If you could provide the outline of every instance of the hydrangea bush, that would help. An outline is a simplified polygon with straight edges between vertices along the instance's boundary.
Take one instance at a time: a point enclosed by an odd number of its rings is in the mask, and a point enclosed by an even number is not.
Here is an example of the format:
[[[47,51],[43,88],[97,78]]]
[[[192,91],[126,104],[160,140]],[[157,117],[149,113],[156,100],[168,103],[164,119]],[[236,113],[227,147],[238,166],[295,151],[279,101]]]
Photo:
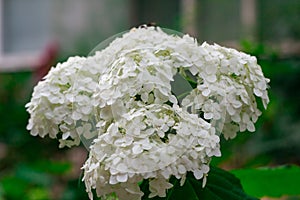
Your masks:
[[[261,101],[265,109],[269,101],[267,90],[269,80],[264,76],[256,58],[236,50],[206,43],[198,44],[196,40],[188,35],[179,36],[166,33],[158,27],[137,27],[115,39],[105,48],[88,57],[73,57],[51,69],[44,78],[34,89],[31,100],[26,106],[30,116],[28,128],[33,136],[49,137],[58,139],[61,147],[79,145],[81,140],[89,149],[89,156],[83,167],[84,173],[83,180],[90,198],[93,199],[93,190],[96,190],[97,196],[105,198],[113,195],[122,200],[141,199],[144,194],[139,185],[144,179],[149,181],[149,197],[165,197],[168,190],[174,186],[169,181],[171,177],[179,178],[181,186],[185,182],[187,173],[191,172],[196,180],[202,180],[204,186],[210,169],[209,164],[212,156],[220,156],[220,133],[227,139],[235,137],[238,132],[255,131],[254,124],[261,114],[257,100]]]

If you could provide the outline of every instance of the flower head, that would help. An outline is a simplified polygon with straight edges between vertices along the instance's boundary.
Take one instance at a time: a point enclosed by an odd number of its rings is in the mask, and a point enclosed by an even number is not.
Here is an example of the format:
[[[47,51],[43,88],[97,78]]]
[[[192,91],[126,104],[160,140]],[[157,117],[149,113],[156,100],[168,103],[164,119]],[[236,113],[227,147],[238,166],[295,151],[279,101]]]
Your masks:
[[[261,113],[257,107],[256,99],[260,98],[266,108],[268,103],[267,86],[269,80],[265,78],[255,58],[236,50],[205,43],[199,45],[195,39],[187,35],[181,37],[164,33],[160,28],[148,27],[133,29],[117,38],[105,48],[86,58],[74,57],[50,70],[49,74],[35,87],[31,101],[27,105],[27,110],[31,116],[28,127],[32,135],[47,136],[59,139],[61,146],[79,145],[80,139],[90,150],[89,157],[83,167],[85,184],[90,197],[92,199],[92,189],[96,189],[98,196],[116,195],[120,199],[141,199],[143,193],[137,184],[145,179],[149,180],[150,197],[158,196],[163,197],[172,186],[169,182],[171,176],[181,179],[183,184],[187,172],[193,172],[196,179],[205,178],[209,170],[209,163],[212,156],[220,156],[219,137],[220,132],[227,138],[234,138],[238,131],[255,131],[254,124]]]

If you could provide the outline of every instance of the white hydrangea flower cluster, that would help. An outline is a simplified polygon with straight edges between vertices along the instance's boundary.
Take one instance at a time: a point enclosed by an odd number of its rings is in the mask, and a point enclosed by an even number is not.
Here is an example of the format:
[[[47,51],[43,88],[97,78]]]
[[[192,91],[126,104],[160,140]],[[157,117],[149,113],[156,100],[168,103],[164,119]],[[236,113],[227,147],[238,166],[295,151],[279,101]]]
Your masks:
[[[31,101],[26,106],[30,116],[28,127],[32,135],[47,136],[59,139],[61,147],[79,145],[80,140],[89,146],[90,154],[84,166],[84,180],[90,197],[92,200],[92,190],[96,189],[97,195],[104,197],[113,193],[120,199],[141,199],[143,193],[140,189],[138,183],[145,179],[149,180],[150,197],[164,197],[172,185],[168,181],[173,175],[184,183],[186,172],[192,172],[196,179],[203,179],[205,185],[205,178],[209,170],[209,163],[212,156],[220,156],[219,143],[219,133],[223,133],[226,138],[234,138],[238,131],[255,131],[254,124],[261,113],[258,109],[256,99],[260,98],[266,108],[268,102],[267,85],[269,80],[265,78],[255,57],[224,47],[206,44],[198,45],[195,39],[187,35],[181,37],[164,33],[158,26],[133,29],[111,42],[109,46],[89,57],[74,57],[50,70],[49,74],[35,87]],[[179,76],[186,83],[173,86],[178,79]]]
[[[80,135],[84,135],[85,138],[93,138],[97,133],[91,131],[87,131],[83,133],[82,128],[89,125],[86,123],[82,126],[77,126],[83,122],[92,122],[90,115],[93,109],[91,103],[91,97],[97,85],[97,81],[101,73],[101,69],[91,58],[75,57],[70,57],[67,62],[58,65],[50,70],[48,74],[38,84],[34,89],[31,100],[26,106],[29,113],[30,113],[30,117],[27,129],[31,130],[31,134],[35,136],[38,135],[42,137],[48,135],[52,138],[60,139],[60,147],[78,145],[80,144]]]
[[[173,108],[167,105],[155,104],[147,105],[143,104],[133,108],[121,118],[110,124],[107,131],[94,140],[94,144],[92,145],[89,158],[84,166],[85,172],[84,179],[90,195],[92,193],[90,188],[96,188],[98,196],[108,195],[112,192],[116,192],[120,199],[140,199],[143,194],[136,184],[144,179],[150,179],[150,198],[157,195],[165,196],[166,189],[170,188],[171,184],[153,184],[157,182],[165,183],[172,175],[179,179],[184,179],[187,172],[193,172],[196,179],[201,179],[208,170],[208,164],[212,156],[220,156],[219,143],[219,137],[215,135],[214,130],[211,125],[194,114],[190,114],[179,108]],[[122,195],[125,191],[126,198]]]
[[[200,109],[204,114],[204,118],[208,120],[221,120],[223,123],[216,124],[216,128],[224,134],[225,138],[234,138],[238,131],[242,132],[246,130],[252,132],[256,130],[254,124],[262,113],[257,107],[256,97],[261,98],[264,107],[265,109],[269,101],[267,90],[269,79],[266,79],[263,74],[260,66],[258,65],[255,57],[251,56],[233,49],[222,47],[218,45],[209,45],[205,43],[201,45],[205,52],[204,58],[205,62],[197,60],[192,63],[200,62],[201,64],[193,66],[191,73],[197,77],[197,88],[194,90],[184,99],[183,106],[188,107],[192,107],[194,111]]]

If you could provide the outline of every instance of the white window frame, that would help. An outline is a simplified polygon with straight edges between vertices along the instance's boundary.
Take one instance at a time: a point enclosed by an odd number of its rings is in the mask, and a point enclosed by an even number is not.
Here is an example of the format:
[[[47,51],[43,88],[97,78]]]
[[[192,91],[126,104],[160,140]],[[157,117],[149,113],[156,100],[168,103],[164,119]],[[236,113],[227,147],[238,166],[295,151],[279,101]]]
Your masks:
[[[3,13],[4,7],[4,0],[0,0],[0,72],[8,72],[27,71],[31,71],[35,69],[38,65],[40,56],[41,56],[41,52],[34,52],[14,53],[5,53],[4,50],[4,35],[3,31],[4,27],[4,17],[2,13]]]

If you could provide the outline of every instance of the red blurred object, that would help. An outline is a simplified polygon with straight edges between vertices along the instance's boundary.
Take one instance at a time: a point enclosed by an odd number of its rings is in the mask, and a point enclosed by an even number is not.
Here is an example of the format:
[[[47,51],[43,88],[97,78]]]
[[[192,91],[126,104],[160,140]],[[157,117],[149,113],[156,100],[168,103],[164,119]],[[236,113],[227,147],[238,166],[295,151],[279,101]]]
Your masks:
[[[53,41],[49,43],[48,43],[45,48],[40,57],[38,60],[37,65],[34,70],[33,75],[34,80],[37,82],[41,80],[48,72],[50,69],[55,63],[56,59],[58,55],[59,47],[58,42],[54,41]]]

